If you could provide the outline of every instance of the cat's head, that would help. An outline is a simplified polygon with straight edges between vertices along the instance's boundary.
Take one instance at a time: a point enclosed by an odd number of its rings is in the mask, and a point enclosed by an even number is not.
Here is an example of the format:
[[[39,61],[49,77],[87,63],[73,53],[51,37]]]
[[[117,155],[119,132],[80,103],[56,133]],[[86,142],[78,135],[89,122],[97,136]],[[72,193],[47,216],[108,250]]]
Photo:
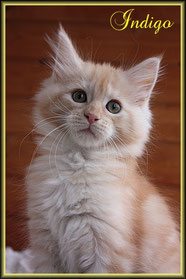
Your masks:
[[[58,35],[57,43],[50,41],[55,54],[52,66],[52,74],[50,78],[44,81],[42,90],[36,96],[35,123],[48,118],[48,131],[44,131],[51,136],[62,134],[68,139],[68,141],[82,148],[101,148],[107,146],[126,155],[138,156],[142,153],[145,143],[148,139],[151,126],[151,114],[149,108],[149,99],[157,79],[161,59],[158,57],[152,57],[127,70],[120,68],[115,68],[108,64],[96,64],[90,61],[83,61],[78,54],[70,39],[61,26]]]

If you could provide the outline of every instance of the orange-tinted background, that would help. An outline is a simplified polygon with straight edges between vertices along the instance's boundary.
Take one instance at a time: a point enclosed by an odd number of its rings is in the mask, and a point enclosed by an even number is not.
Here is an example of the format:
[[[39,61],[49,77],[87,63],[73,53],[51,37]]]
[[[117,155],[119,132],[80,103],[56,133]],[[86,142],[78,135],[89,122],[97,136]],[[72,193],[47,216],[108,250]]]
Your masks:
[[[32,127],[31,121],[32,97],[38,88],[42,79],[48,76],[49,70],[46,64],[49,58],[48,52],[49,48],[44,39],[46,34],[52,35],[57,29],[59,21],[61,23],[73,39],[85,58],[92,56],[94,60],[101,62],[106,61],[111,62],[115,65],[130,65],[152,56],[164,53],[163,63],[164,69],[164,75],[156,86],[156,93],[152,100],[151,105],[154,116],[154,128],[152,134],[152,140],[148,147],[148,157],[146,153],[142,162],[142,168],[145,172],[167,198],[175,214],[176,218],[179,222],[180,156],[180,35],[180,6],[111,6],[34,6],[6,6],[6,49],[7,53],[6,80],[6,123],[7,135],[6,142],[7,146],[6,161],[7,172],[6,185],[6,210],[7,214],[6,223],[6,244],[18,250],[28,247],[28,238],[26,222],[27,218],[25,208],[26,201],[24,181],[25,168],[29,165],[34,148],[31,134],[21,143],[25,135],[31,131]],[[144,20],[147,14],[163,21],[168,19],[175,24],[169,29],[162,29],[156,36],[153,29],[132,29],[128,28],[120,32],[113,30],[109,23],[110,16],[117,10],[125,11],[131,8],[135,8],[133,19]]]

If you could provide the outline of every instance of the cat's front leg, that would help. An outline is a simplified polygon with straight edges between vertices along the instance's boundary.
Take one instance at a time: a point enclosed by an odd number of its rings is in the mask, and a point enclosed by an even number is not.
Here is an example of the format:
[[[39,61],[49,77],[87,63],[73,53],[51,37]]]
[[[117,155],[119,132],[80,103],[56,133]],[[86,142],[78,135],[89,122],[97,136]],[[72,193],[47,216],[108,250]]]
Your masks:
[[[109,263],[106,263],[104,259],[103,261],[103,258],[99,259],[99,257],[93,264],[86,269],[80,269],[81,271],[81,273],[90,273],[94,274],[98,273],[102,274],[121,273],[130,273],[134,272],[135,268],[133,263],[132,260],[123,258],[119,258],[117,263],[117,259],[109,259]],[[104,256],[109,258],[111,258],[107,255]]]
[[[33,273],[58,273],[58,267],[59,265],[57,259],[57,250],[56,243],[52,237],[49,229],[43,229],[39,227],[40,224],[33,219],[31,219],[29,223],[30,235],[30,245],[32,252],[32,264],[31,262]]]
[[[98,273],[103,274],[103,273],[107,274],[112,273],[132,273],[134,269],[134,267],[133,262],[131,258],[128,258],[122,255],[122,253],[118,254],[116,252],[116,254],[112,251],[105,251],[108,249],[102,249],[97,247],[96,252],[94,249],[90,249],[90,243],[87,243],[86,247],[87,247],[82,254],[81,248],[75,251],[72,249],[69,254],[68,252],[64,254],[62,263],[65,268],[65,273],[85,273],[90,274],[90,273],[94,274]],[[65,258],[65,263],[64,261]]]

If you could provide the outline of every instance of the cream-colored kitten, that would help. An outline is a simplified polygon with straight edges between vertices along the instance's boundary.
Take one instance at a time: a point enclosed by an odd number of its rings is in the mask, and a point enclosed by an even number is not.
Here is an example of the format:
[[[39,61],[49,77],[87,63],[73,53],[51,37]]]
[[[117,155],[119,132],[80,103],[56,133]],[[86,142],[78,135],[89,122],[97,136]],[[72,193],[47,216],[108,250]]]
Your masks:
[[[143,154],[144,146],[148,139],[151,126],[151,113],[149,109],[149,99],[158,76],[160,58],[154,57],[148,59],[126,71],[121,68],[115,68],[108,64],[95,64],[89,61],[85,62],[80,58],[66,33],[61,26],[59,31],[57,43],[50,42],[55,53],[52,76],[43,82],[41,91],[35,96],[34,122],[37,135],[37,151],[39,155],[32,163],[26,181],[28,192],[28,204],[30,239],[31,248],[34,254],[33,264],[35,273],[180,273],[180,252],[179,235],[176,229],[176,225],[164,200],[149,181],[137,171],[137,158]]]

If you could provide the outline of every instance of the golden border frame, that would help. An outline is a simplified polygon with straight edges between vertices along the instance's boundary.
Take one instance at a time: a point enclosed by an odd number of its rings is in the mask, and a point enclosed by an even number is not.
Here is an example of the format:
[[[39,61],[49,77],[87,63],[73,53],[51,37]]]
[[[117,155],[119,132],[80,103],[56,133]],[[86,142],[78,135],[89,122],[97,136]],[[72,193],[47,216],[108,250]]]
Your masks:
[[[138,1],[116,2],[99,2],[95,1],[83,2],[79,2],[73,1],[69,3],[68,1],[60,2],[52,2],[48,1],[44,2],[37,2],[7,1],[1,1],[1,12],[2,20],[1,29],[2,49],[1,53],[2,63],[1,67],[2,71],[1,77],[2,79],[2,83],[1,87],[2,93],[1,99],[2,98],[1,106],[2,110],[2,144],[1,148],[2,152],[2,175],[1,177],[2,187],[1,191],[2,195],[2,201],[1,205],[2,213],[2,244],[1,248],[2,260],[2,276],[7,278],[14,277],[20,277],[18,278],[27,277],[46,277],[44,278],[53,277],[73,277],[117,277],[143,277],[141,278],[150,277],[163,277],[172,278],[170,277],[184,278],[184,265],[183,261],[184,253],[184,245],[181,245],[181,274],[164,274],[160,273],[154,274],[31,274],[27,273],[21,274],[22,273],[14,274],[7,274],[5,271],[5,228],[5,200],[6,190],[5,192],[6,180],[5,172],[6,160],[5,154],[6,146],[5,142],[6,138],[5,134],[6,120],[5,116],[6,112],[6,104],[5,100],[6,92],[6,87],[5,78],[6,66],[5,59],[6,55],[5,48],[5,38],[6,23],[5,19],[6,13],[6,6],[12,6],[10,5],[19,6],[125,6],[129,5],[138,6],[180,6],[181,16],[181,27],[180,31],[181,37],[180,51],[181,55],[180,61],[181,75],[180,84],[181,82],[181,112],[180,110],[181,128],[180,136],[181,138],[180,155],[181,171],[180,169],[181,181],[181,193],[180,191],[181,199],[181,243],[183,244],[185,240],[184,235],[184,190],[183,186],[185,181],[184,176],[184,140],[185,136],[184,123],[184,100],[185,102],[184,93],[185,88],[184,77],[184,61],[183,63],[185,57],[184,46],[185,39],[184,34],[184,24],[185,20],[184,5],[185,5],[184,1],[175,1],[171,2],[163,1],[159,2],[153,1],[154,2]]]

